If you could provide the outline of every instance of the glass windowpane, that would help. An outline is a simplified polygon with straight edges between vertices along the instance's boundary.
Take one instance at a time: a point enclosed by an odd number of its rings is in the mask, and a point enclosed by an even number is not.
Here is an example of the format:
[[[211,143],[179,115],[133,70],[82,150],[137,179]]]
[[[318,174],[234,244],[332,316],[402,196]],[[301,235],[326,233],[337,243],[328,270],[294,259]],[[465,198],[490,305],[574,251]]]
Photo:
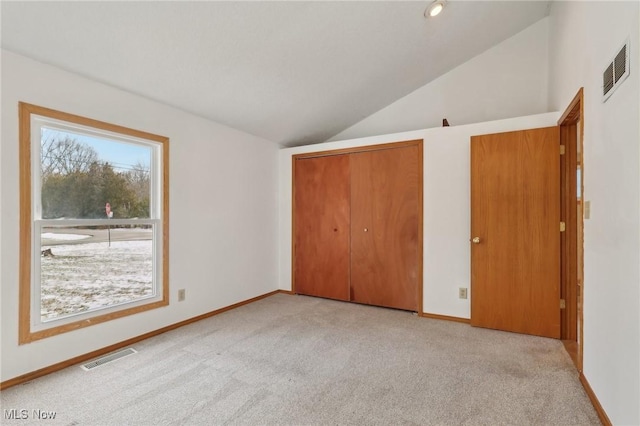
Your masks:
[[[75,314],[135,301],[153,296],[153,256],[152,225],[138,225],[114,227],[109,226],[73,227],[64,226],[54,227],[43,227],[41,235],[41,321],[45,322]]]
[[[106,218],[109,210],[112,218],[149,218],[151,190],[150,179],[150,166],[152,159],[152,147],[107,139],[41,126],[41,198],[43,219],[87,219]]]

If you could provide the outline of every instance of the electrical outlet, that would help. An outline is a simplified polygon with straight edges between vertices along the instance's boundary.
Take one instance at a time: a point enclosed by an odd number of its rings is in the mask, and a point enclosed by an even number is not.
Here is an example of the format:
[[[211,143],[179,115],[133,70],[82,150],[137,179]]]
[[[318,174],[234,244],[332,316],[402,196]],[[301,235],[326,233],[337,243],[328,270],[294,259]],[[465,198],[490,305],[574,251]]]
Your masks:
[[[185,289],[179,289],[178,292],[178,301],[184,301],[186,296],[186,292]]]
[[[459,298],[462,299],[467,299],[467,288],[459,288]]]

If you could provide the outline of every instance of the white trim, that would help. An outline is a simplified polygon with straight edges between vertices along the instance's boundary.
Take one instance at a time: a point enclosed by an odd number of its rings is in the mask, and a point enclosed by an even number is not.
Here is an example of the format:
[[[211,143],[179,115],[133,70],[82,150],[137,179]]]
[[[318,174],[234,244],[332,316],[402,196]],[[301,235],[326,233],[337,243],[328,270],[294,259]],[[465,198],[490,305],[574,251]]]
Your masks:
[[[31,114],[32,123],[40,123],[38,126],[66,132],[77,133],[85,136],[102,139],[112,140],[133,145],[144,145],[153,148],[160,144],[159,142],[130,135],[87,126],[35,114]]]
[[[163,221],[160,219],[143,218],[121,219],[109,219],[105,218],[103,219],[43,219],[37,220],[43,224],[43,226],[56,227],[90,226],[112,225],[116,226],[121,225],[136,225],[155,224],[159,224]]]

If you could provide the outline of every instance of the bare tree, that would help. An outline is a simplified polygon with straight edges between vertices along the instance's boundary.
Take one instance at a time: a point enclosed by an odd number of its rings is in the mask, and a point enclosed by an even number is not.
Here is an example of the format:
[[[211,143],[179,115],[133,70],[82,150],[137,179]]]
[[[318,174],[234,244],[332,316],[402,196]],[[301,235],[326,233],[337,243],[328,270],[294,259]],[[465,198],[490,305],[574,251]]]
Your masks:
[[[135,165],[131,166],[131,169],[127,173],[127,177],[131,187],[134,191],[137,198],[140,199],[148,198],[150,194],[150,174],[149,167],[145,165],[138,161]]]
[[[91,146],[68,137],[60,138],[52,135],[42,142],[41,151],[42,177],[45,179],[54,174],[67,175],[73,173],[89,171],[91,164],[98,161],[98,154]]]

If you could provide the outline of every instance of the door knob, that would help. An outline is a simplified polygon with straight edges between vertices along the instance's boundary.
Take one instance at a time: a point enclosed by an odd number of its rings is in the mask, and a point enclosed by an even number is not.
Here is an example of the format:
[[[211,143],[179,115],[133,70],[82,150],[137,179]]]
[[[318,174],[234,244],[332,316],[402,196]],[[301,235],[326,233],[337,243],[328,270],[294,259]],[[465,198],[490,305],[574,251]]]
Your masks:
[[[474,237],[471,241],[475,244],[479,244],[480,242],[480,237]]]
[[[368,228],[364,228],[364,232],[368,232]]]

